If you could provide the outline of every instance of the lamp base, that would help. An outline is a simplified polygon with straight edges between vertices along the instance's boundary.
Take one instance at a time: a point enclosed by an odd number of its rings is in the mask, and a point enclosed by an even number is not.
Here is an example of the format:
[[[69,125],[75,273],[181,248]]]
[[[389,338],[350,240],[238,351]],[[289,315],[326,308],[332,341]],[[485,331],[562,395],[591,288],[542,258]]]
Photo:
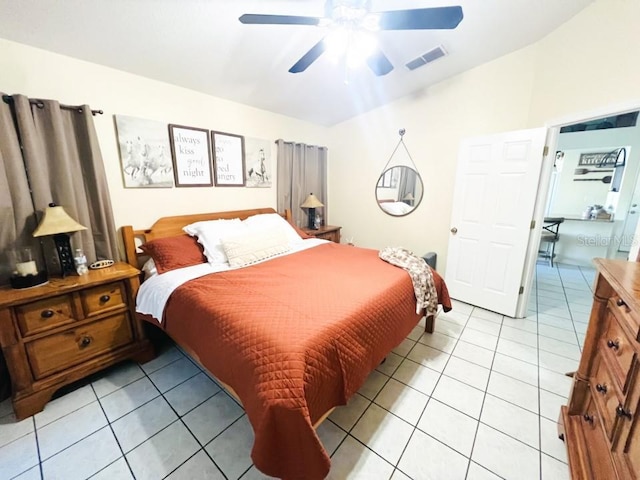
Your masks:
[[[69,235],[65,233],[55,234],[53,238],[58,255],[60,264],[62,278],[69,274],[75,274],[77,273],[74,265],[72,252],[70,244],[70,239]]]
[[[26,276],[18,275],[12,275],[10,278],[10,283],[11,287],[15,289],[19,289],[30,288],[42,285],[48,283],[48,276],[46,271],[41,271],[34,275],[33,274],[25,275]]]
[[[315,224],[315,208],[308,208],[308,226],[307,228],[311,230],[316,230],[318,229]]]

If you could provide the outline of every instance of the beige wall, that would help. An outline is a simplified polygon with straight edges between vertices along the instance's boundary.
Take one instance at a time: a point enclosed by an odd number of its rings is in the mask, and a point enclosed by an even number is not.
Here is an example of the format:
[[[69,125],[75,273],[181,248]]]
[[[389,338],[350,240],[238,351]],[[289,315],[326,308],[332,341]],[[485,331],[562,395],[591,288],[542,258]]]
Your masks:
[[[356,244],[376,248],[388,245],[403,245],[418,254],[433,250],[438,253],[438,269],[444,271],[449,235],[451,207],[454,189],[458,145],[461,139],[483,134],[543,126],[565,116],[610,107],[613,111],[621,104],[640,103],[640,53],[637,29],[640,19],[640,2],[628,0],[599,0],[544,39],[535,44],[447,80],[422,92],[333,127],[331,133],[329,193],[332,203],[332,222],[342,225],[345,236],[352,236]],[[405,142],[425,183],[425,195],[422,204],[410,216],[397,218],[385,215],[375,203],[374,186],[398,139],[397,129],[406,128]]]
[[[389,245],[402,245],[420,255],[433,250],[438,254],[438,270],[444,265],[449,235],[451,209],[459,143],[463,138],[526,127],[533,79],[534,49],[528,48],[462,74],[417,94],[338,125],[332,129],[330,160],[329,194],[332,204],[332,222],[343,226],[343,238],[352,236],[356,245],[379,248]],[[377,180],[399,139],[398,132],[400,128],[406,128],[405,143],[423,180],[425,193],[421,204],[413,213],[404,217],[390,217],[377,206],[374,195]]]
[[[629,0],[599,0],[542,41],[329,129],[155,81],[18,44],[0,40],[1,91],[55,99],[72,104],[86,102],[106,112],[95,120],[106,165],[117,224],[146,227],[159,215],[276,205],[276,189],[219,188],[123,189],[112,114],[122,114],[270,139],[282,138],[329,146],[329,192],[331,204],[329,223],[343,225],[343,237],[352,237],[357,245],[378,248],[388,245],[402,245],[420,254],[429,251],[437,251],[439,270],[444,270],[448,241],[458,146],[462,138],[544,125],[567,115],[626,104],[637,99],[640,106],[640,57],[636,32],[640,18],[640,2]],[[374,195],[376,181],[397,142],[399,128],[406,128],[405,142],[425,183],[424,201],[409,217],[395,218],[384,214],[377,206]],[[272,153],[275,174],[275,148]]]
[[[275,141],[280,138],[314,144],[326,144],[327,136],[326,128],[153,80],[0,39],[0,90],[10,94],[17,93],[40,98],[52,98],[68,104],[89,103],[93,109],[103,109],[105,114],[94,117],[108,178],[116,225],[132,224],[136,228],[148,228],[159,216],[259,207],[276,207],[276,192],[275,181],[272,188],[194,187],[186,188],[135,189],[123,187],[113,115],[119,114],[232,133]],[[272,172],[275,177],[276,149],[273,143],[272,153]]]

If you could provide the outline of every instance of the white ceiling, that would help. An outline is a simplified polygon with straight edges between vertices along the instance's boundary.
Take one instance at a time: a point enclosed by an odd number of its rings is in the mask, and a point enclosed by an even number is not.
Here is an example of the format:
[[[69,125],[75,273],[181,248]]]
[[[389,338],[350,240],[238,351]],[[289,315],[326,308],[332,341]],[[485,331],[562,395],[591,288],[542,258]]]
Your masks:
[[[429,31],[384,31],[378,33],[380,46],[395,68],[389,75],[376,78],[367,67],[349,74],[346,84],[344,66],[333,65],[325,55],[300,74],[289,74],[288,69],[324,35],[323,27],[280,25],[243,25],[237,20],[242,13],[257,13],[314,16],[323,16],[325,0],[0,0],[0,37],[144,76],[322,125],[331,125],[426,87],[453,75],[533,43],[561,25],[594,0],[404,0],[372,0],[372,11],[462,5],[464,18],[455,30]],[[443,45],[450,55],[414,71],[406,70],[404,64],[438,45]]]

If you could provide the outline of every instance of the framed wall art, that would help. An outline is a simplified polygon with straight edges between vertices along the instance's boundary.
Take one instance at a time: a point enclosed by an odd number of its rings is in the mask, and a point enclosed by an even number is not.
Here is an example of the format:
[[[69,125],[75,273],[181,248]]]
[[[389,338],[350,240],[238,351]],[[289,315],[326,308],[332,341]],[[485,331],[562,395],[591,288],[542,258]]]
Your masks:
[[[171,158],[168,132],[166,123],[122,115],[114,115],[121,161],[122,175],[125,187],[144,188],[173,187],[173,166]]]
[[[214,162],[214,178],[216,186],[245,186],[245,167],[244,144],[244,137],[240,135],[211,131]]]
[[[272,186],[271,161],[271,147],[274,142],[267,140],[248,137],[245,140],[246,185],[246,187],[268,188]]]
[[[188,187],[209,186],[213,185],[211,162],[211,153],[209,137],[209,130],[170,124],[169,129],[169,135],[176,187]]]

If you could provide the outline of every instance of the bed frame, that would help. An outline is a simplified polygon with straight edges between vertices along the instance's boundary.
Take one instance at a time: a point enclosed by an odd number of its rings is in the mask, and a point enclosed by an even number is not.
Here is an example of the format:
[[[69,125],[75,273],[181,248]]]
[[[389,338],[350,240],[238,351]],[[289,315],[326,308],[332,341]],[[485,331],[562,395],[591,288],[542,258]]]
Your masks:
[[[134,230],[132,226],[122,226],[122,233],[124,244],[126,262],[139,269],[149,257],[137,248],[142,244],[153,239],[180,235],[184,234],[183,227],[195,222],[202,221],[239,218],[244,219],[257,214],[276,213],[273,208],[260,208],[254,209],[175,216],[159,218],[149,229]],[[218,379],[202,365],[198,356],[192,349],[185,345],[178,345],[194,360],[242,406],[241,401],[233,388]],[[315,429],[330,415],[335,406],[321,416],[321,417],[314,425]],[[282,215],[287,221],[292,222],[291,210],[287,210]],[[143,320],[149,317],[144,315],[136,314]]]

